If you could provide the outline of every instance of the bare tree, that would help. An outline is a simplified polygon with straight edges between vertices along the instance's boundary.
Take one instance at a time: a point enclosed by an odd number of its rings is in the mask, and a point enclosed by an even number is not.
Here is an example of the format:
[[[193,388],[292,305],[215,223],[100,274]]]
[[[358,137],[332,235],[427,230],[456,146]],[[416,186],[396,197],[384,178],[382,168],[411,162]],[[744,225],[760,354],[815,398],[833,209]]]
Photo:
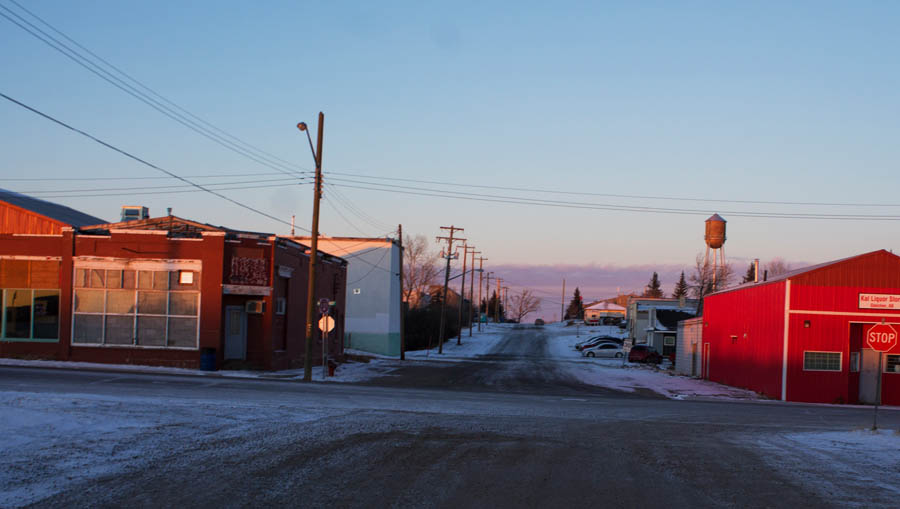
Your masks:
[[[534,296],[530,290],[525,289],[521,291],[521,293],[512,295],[509,302],[511,315],[519,322],[527,315],[538,310],[540,305],[540,299]]]
[[[788,272],[791,270],[791,266],[783,258],[777,257],[772,259],[772,260],[765,264],[764,269],[767,273],[767,277],[772,277],[780,275]]]
[[[440,255],[437,251],[430,249],[430,245],[424,235],[419,234],[415,236],[406,235],[404,239],[404,248],[403,287],[402,292],[403,300],[409,303],[410,307],[415,307],[419,297],[427,293],[430,285],[435,284],[441,269],[438,262]]]
[[[697,299],[701,299],[706,295],[716,290],[720,290],[728,287],[734,274],[730,264],[720,265],[715,271],[709,260],[705,260],[704,255],[701,253],[696,256],[694,272],[689,277],[690,284],[689,286],[691,295]]]

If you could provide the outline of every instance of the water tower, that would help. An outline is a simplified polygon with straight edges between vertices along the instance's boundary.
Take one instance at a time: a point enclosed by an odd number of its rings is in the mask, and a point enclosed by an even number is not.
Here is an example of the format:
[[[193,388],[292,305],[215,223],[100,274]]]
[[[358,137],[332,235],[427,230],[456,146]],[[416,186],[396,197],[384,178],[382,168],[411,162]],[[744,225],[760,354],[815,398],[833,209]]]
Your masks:
[[[705,221],[705,241],[707,246],[706,255],[704,261],[704,267],[708,267],[709,263],[710,249],[713,253],[712,270],[712,276],[713,278],[712,285],[714,292],[717,286],[716,278],[717,279],[719,267],[725,266],[725,258],[724,245],[726,238],[726,222],[719,214],[714,214]]]

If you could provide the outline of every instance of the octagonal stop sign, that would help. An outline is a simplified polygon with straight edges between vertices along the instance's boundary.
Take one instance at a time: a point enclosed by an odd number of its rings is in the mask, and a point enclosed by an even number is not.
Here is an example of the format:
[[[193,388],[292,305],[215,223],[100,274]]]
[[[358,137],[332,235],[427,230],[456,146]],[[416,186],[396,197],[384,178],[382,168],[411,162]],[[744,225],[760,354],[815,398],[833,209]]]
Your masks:
[[[871,327],[866,336],[867,345],[876,351],[885,352],[892,350],[898,344],[898,335],[896,330],[891,325],[885,324],[876,324]]]

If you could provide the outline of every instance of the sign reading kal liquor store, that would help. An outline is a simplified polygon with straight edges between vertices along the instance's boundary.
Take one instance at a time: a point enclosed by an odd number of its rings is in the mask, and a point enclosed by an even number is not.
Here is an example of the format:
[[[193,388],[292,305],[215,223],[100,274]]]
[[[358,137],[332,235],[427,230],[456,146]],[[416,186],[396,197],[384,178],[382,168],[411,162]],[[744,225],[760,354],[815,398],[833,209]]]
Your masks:
[[[859,293],[859,309],[895,309],[900,310],[900,295],[892,294],[877,294]]]

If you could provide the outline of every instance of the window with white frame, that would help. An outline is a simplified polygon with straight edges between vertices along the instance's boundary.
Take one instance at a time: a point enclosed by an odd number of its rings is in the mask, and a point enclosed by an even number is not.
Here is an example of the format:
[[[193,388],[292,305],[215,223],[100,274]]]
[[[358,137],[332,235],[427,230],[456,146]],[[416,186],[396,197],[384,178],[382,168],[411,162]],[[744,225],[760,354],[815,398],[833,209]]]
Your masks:
[[[807,371],[841,371],[841,352],[831,352],[805,351],[803,369]]]
[[[860,371],[860,352],[850,352],[850,363],[849,367],[850,371],[854,373]]]
[[[198,341],[200,282],[200,271],[79,268],[76,264],[74,298],[72,343],[83,345],[107,345],[164,348],[197,348]],[[193,272],[189,277],[186,272]]]
[[[885,362],[884,373],[900,373],[900,355],[891,354],[885,356]]]

